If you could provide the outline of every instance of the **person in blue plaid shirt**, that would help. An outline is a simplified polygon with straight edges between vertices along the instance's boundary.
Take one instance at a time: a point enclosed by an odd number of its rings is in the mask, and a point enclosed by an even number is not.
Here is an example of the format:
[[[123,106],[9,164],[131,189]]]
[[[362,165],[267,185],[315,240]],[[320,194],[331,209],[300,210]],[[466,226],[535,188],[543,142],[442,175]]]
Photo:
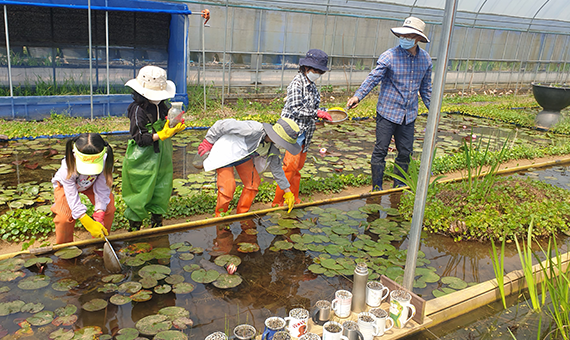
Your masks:
[[[315,122],[319,118],[331,121],[333,120],[328,112],[318,109],[320,104],[320,95],[315,83],[320,76],[329,70],[327,66],[328,62],[328,56],[324,51],[317,49],[310,49],[306,54],[305,58],[300,58],[299,63],[299,73],[296,75],[287,88],[287,95],[286,102],[281,114],[281,118],[288,118],[293,120],[299,126],[300,132],[296,142],[304,149],[298,154],[294,155],[286,151],[283,161],[283,169],[289,182],[291,191],[294,195],[296,204],[300,203],[299,194],[299,188],[301,176],[300,171],[303,167],[307,156],[307,152],[316,127]],[[278,185],[272,206],[282,206],[284,202],[283,196],[284,192]]]
[[[373,191],[382,190],[383,175],[385,167],[385,159],[393,135],[397,152],[395,162],[403,171],[407,171],[413,149],[414,133],[414,125],[418,112],[418,91],[424,103],[429,110],[432,87],[431,83],[432,61],[428,53],[418,46],[419,42],[428,43],[430,39],[424,34],[425,24],[421,19],[410,17],[405,19],[403,26],[390,29],[399,39],[399,45],[384,52],[378,59],[376,68],[370,73],[353,96],[347,101],[347,107],[351,108],[356,106],[377,84],[381,83],[377,107],[376,126],[376,140],[371,159],[372,181]],[[393,187],[399,187],[405,184],[395,178]],[[401,175],[395,166],[394,173]]]

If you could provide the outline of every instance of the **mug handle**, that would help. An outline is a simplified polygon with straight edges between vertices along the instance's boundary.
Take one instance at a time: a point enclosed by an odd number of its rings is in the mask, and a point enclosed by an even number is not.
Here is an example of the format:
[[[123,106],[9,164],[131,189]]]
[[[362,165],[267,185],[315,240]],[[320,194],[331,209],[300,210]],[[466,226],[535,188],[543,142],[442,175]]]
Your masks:
[[[363,335],[360,331],[360,330],[357,329],[356,331],[358,340],[364,340],[364,336]]]
[[[261,336],[261,339],[264,340],[265,340],[267,336],[269,333],[269,329],[266,329]]]
[[[382,296],[380,301],[382,301],[387,298],[389,294],[389,290],[388,287],[384,287],[382,291],[386,290],[386,294]]]
[[[385,323],[386,325],[384,330],[385,332],[391,329],[392,327],[393,329],[394,324],[394,320],[390,317],[386,317],[386,321]],[[390,322],[390,326],[388,328],[388,322]]]
[[[284,317],[285,323],[285,327],[283,328],[288,328],[289,324],[289,322],[292,318],[288,316],[286,317]]]
[[[337,311],[335,307],[335,303],[338,303],[338,298],[337,300],[336,298],[332,300],[331,305],[331,309],[337,313]]]
[[[347,336],[341,335],[340,338],[342,340],[349,340]]]
[[[411,312],[410,315],[404,324],[405,324],[415,316],[416,310],[415,306],[411,304],[407,304],[406,307],[410,308]]]
[[[371,324],[372,327],[374,331],[373,330],[373,335],[376,336],[380,336],[378,325],[377,325],[375,321],[373,324]]]
[[[319,308],[315,308],[314,312],[313,312],[311,317],[312,321],[316,324],[319,324],[319,321],[317,319],[317,315],[319,315],[320,310]]]

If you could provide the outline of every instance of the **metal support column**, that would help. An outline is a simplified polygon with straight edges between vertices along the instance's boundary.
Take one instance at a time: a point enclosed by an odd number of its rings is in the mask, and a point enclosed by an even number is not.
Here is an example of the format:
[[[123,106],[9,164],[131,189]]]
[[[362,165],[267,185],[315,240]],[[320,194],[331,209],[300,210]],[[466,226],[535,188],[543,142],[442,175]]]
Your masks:
[[[446,0],[445,11],[442,27],[441,40],[437,57],[438,66],[435,72],[434,83],[428,116],[422,153],[418,180],[413,212],[406,262],[403,281],[403,286],[412,292],[416,266],[416,262],[424,217],[425,205],[430,178],[431,167],[433,159],[437,133],[437,128],[440,117],[440,113],[443,96],[449,51],[450,42],[456,14],[458,0]]]
[[[89,56],[89,68],[90,90],[90,102],[91,120],[93,120],[93,74],[92,69],[93,57],[92,52],[93,54],[92,47],[92,38],[91,15],[91,0],[88,0],[88,38],[89,50],[88,48]]]

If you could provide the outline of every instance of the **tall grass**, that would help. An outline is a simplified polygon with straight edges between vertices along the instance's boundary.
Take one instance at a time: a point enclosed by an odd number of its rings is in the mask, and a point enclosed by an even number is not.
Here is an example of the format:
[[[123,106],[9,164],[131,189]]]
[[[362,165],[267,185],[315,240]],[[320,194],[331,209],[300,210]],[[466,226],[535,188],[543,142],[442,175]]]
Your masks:
[[[530,297],[533,309],[538,312],[542,311],[541,310],[541,304],[539,300],[539,294],[536,282],[535,275],[533,272],[532,257],[533,256],[532,249],[532,233],[533,221],[532,219],[528,229],[527,240],[526,245],[523,247],[520,245],[517,237],[514,237],[522,268],[527,285],[527,287]]]
[[[505,235],[502,239],[500,255],[498,253],[495,245],[494,240],[491,240],[492,249],[491,258],[494,271],[500,293],[503,305],[505,309],[507,308],[504,288],[504,265],[505,243],[506,239]]]

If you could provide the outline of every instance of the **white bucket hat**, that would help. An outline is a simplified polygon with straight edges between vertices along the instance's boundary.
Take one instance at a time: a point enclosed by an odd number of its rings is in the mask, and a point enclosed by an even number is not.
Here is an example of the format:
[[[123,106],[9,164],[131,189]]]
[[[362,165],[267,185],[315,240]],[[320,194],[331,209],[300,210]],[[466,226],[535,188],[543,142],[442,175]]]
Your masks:
[[[429,43],[430,41],[424,33],[425,27],[425,23],[421,19],[414,17],[409,17],[405,19],[402,27],[391,28],[392,33],[398,37],[401,35],[410,34],[415,34],[419,35],[424,39],[420,40],[425,43]]]
[[[136,78],[128,81],[125,85],[131,88],[144,97],[149,100],[163,100],[175,97],[176,89],[175,84],[171,81],[167,79],[166,71],[160,67],[154,66],[145,66],[140,69]]]

